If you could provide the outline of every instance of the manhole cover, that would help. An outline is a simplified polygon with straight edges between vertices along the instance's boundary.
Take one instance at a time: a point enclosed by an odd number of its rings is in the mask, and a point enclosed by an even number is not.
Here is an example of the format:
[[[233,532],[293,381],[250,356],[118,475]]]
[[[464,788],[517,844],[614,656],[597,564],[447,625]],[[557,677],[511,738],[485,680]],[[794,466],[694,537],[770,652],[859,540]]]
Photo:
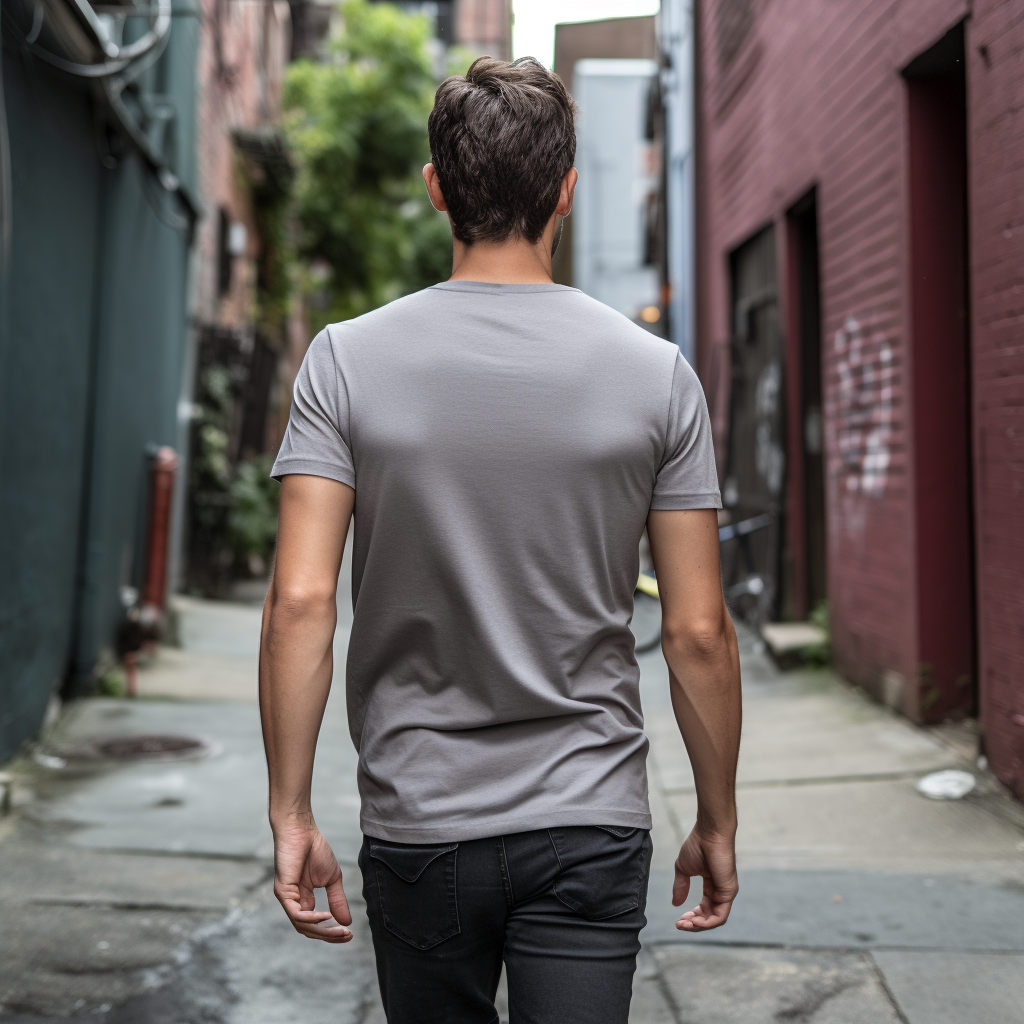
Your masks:
[[[179,760],[203,756],[211,751],[209,745],[202,740],[194,737],[175,735],[136,735],[114,737],[95,741],[93,745],[98,755],[107,759],[127,761],[147,760],[160,761]]]

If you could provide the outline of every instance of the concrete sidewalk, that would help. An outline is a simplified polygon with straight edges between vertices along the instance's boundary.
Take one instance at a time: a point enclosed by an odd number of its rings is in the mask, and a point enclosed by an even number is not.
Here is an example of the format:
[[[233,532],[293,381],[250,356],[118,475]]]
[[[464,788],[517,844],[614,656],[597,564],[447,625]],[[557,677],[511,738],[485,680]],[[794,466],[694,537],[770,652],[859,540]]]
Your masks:
[[[748,636],[742,640],[745,717],[738,786],[740,894],[726,928],[700,936],[681,936],[673,927],[675,912],[667,904],[673,850],[695,817],[692,777],[668,707],[666,669],[660,656],[652,655],[642,664],[645,711],[652,739],[651,786],[656,818],[656,859],[645,936],[647,974],[666,1000],[667,1020],[721,1024],[794,1020],[836,1024],[908,1021],[914,1024],[1024,1021],[1024,811],[989,774],[965,758],[961,735],[920,731],[825,672],[778,673]],[[915,781],[932,770],[949,767],[968,769],[978,777],[978,789],[959,802],[931,802],[916,792]]]
[[[316,817],[343,864],[358,937],[343,948],[308,942],[292,932],[270,892],[270,843],[255,688],[259,606],[182,600],[180,606],[183,650],[165,650],[141,676],[141,700],[86,700],[69,709],[44,743],[46,757],[16,762],[16,809],[0,826],[0,1021],[14,1023],[56,1019],[144,1024],[329,1022],[383,1024],[355,861],[359,843],[355,766],[340,684],[332,695],[322,731],[314,787]],[[646,1024],[718,1024],[802,1021],[829,1024],[1024,1022],[1024,813],[988,774],[974,767],[956,733],[943,736],[916,729],[823,672],[777,673],[748,637],[742,653],[746,707],[740,778],[741,896],[725,929],[699,937],[678,934],[669,900],[672,862],[695,811],[691,772],[669,708],[665,662],[657,652],[642,659],[643,700],[652,746],[650,762],[655,858],[632,1020]],[[193,760],[116,764],[85,755],[93,738],[138,733],[184,734],[208,740],[210,754]],[[953,765],[975,771],[979,787],[959,802],[929,802],[913,789],[917,777]],[[335,656],[342,667],[352,610],[343,598]]]

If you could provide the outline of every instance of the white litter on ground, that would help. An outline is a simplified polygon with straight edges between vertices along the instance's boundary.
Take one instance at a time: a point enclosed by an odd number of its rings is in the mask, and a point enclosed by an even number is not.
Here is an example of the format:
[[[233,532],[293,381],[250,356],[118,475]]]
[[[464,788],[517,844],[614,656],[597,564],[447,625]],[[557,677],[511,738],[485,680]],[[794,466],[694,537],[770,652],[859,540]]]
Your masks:
[[[67,764],[65,759],[58,756],[47,754],[37,749],[32,752],[32,758],[37,764],[50,769],[57,770],[66,768]]]
[[[974,788],[976,783],[975,777],[968,772],[950,769],[932,773],[920,779],[916,786],[918,792],[931,799],[940,800],[954,800],[962,798]]]

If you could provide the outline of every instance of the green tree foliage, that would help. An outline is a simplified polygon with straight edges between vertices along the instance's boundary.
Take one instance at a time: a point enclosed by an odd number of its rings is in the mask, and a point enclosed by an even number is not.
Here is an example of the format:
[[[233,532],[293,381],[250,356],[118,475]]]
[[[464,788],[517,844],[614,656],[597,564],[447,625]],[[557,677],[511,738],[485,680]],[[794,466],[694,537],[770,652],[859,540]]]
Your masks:
[[[310,296],[311,328],[356,316],[404,294],[448,277],[452,249],[446,218],[432,210],[420,178],[421,167],[429,158],[426,124],[437,82],[428,45],[429,27],[426,17],[407,14],[390,4],[348,0],[341,5],[343,28],[330,42],[325,61],[298,60],[289,69],[285,86],[286,130],[299,169],[295,190],[299,229],[298,252],[305,265],[305,284]]]
[[[451,264],[451,241],[446,217],[431,209],[419,172],[429,158],[426,125],[438,79],[428,20],[385,3],[348,0],[340,5],[342,24],[331,40],[322,60],[297,60],[287,71],[284,100],[287,151],[274,130],[259,129],[235,132],[241,179],[249,191],[261,244],[253,321],[267,339],[282,339],[296,283],[307,292],[308,327],[314,332],[327,323],[352,318],[402,295],[447,278]],[[203,366],[197,378],[196,400],[202,412],[193,425],[189,533],[189,586],[210,596],[225,596],[233,579],[258,572],[272,557],[277,525],[278,485],[268,477],[271,461],[266,455],[239,461],[230,441],[248,370],[230,359]],[[466,70],[471,58],[466,53],[448,51],[448,74]]]

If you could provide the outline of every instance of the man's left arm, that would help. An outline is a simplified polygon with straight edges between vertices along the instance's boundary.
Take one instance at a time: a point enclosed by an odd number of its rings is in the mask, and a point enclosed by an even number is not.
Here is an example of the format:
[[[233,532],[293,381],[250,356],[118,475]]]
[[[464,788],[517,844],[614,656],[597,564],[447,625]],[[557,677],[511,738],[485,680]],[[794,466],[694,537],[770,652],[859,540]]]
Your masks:
[[[280,517],[274,572],[264,609],[260,653],[259,702],[268,768],[270,797],[269,810],[275,850],[275,893],[297,931],[308,937],[335,943],[350,941],[352,920],[342,885],[342,873],[331,848],[317,828],[311,808],[311,787],[315,748],[333,676],[333,641],[337,616],[336,595],[341,561],[356,494],[351,487],[327,478],[304,475],[285,475],[280,492]],[[315,910],[314,888],[326,888],[330,912]]]

